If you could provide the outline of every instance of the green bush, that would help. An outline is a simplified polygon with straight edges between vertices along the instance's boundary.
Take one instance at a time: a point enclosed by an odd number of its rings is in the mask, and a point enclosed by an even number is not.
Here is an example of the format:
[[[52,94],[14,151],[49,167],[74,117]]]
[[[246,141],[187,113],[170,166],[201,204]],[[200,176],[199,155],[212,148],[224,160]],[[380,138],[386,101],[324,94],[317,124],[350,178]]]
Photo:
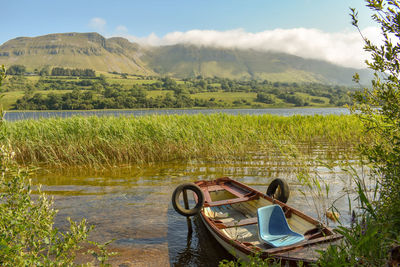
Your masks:
[[[278,267],[282,266],[280,261],[275,259],[263,259],[261,258],[259,253],[254,254],[256,255],[252,255],[248,256],[248,260],[247,261],[240,259],[236,261],[230,261],[224,260],[219,263],[219,267]],[[300,262],[298,266],[302,266]]]
[[[69,220],[70,226],[69,231],[63,233],[54,227],[54,221],[57,211],[52,208],[53,201],[40,191],[40,186],[34,187],[29,179],[29,169],[21,168],[14,160],[15,153],[6,145],[1,145],[0,150],[0,266],[73,266],[76,256],[86,242],[85,247],[91,249],[86,251],[95,256],[100,264],[104,265],[110,255],[103,245],[88,241],[88,235],[92,227],[88,227],[84,219],[79,223]],[[0,113],[0,139],[6,144],[4,122]],[[0,86],[5,74],[4,66],[0,70]],[[37,192],[33,195],[32,190]]]
[[[372,195],[370,190],[360,179],[356,180],[358,196],[360,207],[358,214],[353,213],[353,222],[350,228],[340,227],[338,231],[345,237],[341,245],[330,247],[322,256],[320,262],[321,266],[380,266],[391,265],[390,260],[393,247],[399,247],[400,241],[400,108],[400,66],[398,60],[400,56],[400,3],[393,0],[366,0],[367,6],[375,13],[372,17],[379,25],[382,33],[383,45],[376,46],[369,40],[363,36],[365,43],[364,49],[372,54],[372,61],[367,61],[368,67],[376,72],[371,88],[366,88],[361,92],[356,92],[353,97],[354,103],[352,109],[363,123],[366,132],[383,137],[379,142],[363,143],[360,147],[361,154],[365,156],[371,166],[373,176],[377,182]],[[359,31],[357,13],[355,9],[351,9],[352,23]],[[356,82],[360,81],[357,73],[354,77]]]

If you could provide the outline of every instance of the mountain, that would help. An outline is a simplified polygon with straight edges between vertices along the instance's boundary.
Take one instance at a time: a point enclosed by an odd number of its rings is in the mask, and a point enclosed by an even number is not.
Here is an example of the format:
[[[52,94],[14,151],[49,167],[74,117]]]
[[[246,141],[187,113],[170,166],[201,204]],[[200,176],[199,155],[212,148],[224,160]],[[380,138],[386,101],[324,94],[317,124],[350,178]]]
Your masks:
[[[76,68],[89,68],[101,71],[110,71],[125,72],[141,74],[153,74],[148,69],[143,68],[143,64],[140,60],[140,46],[130,42],[123,38],[117,37],[107,39],[97,33],[65,33],[63,34],[52,34],[31,38],[25,37],[21,37],[5,42],[0,48],[0,63],[8,65],[15,64],[19,64],[24,65],[31,69],[43,67],[47,65],[54,66]]]
[[[0,64],[10,65],[15,64],[25,65],[29,69],[40,68],[46,65],[75,68],[90,68],[99,71],[113,71],[144,75],[169,75],[180,78],[198,76],[211,77],[215,76],[236,79],[265,79],[271,81],[294,82],[317,82],[335,84],[352,84],[352,75],[357,71],[363,80],[368,80],[372,77],[369,71],[342,67],[325,61],[306,59],[288,54],[272,52],[263,52],[251,50],[228,49],[187,45],[178,45],[154,47],[142,47],[121,37],[105,38],[97,33],[65,33],[61,34],[51,34],[32,38],[22,37],[10,40],[0,46]]]
[[[228,49],[182,45],[174,45],[172,46],[163,46],[154,48],[146,53],[142,58],[149,68],[160,74],[173,76],[181,78],[200,75],[208,77],[213,76],[241,79],[264,79],[272,81],[299,82],[319,82],[333,84],[353,84],[352,77],[357,71],[363,80],[373,77],[370,71],[344,67],[332,64],[326,61],[306,59],[300,57],[282,53],[272,52],[263,52],[251,50]]]

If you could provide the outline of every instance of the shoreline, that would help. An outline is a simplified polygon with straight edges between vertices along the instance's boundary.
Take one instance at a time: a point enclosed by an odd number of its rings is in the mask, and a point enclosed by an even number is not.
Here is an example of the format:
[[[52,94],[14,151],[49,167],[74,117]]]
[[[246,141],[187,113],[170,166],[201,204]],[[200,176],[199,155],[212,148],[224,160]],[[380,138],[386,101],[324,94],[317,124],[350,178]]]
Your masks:
[[[303,110],[312,109],[348,109],[347,107],[343,106],[301,106],[303,107],[289,106],[286,107],[282,106],[276,106],[274,107],[253,108],[245,107],[231,107],[227,108],[223,107],[209,108],[155,108],[148,108],[126,109],[101,109],[79,110],[3,110],[3,112],[11,113],[26,112],[88,112],[109,111],[152,111],[175,110],[268,110],[291,109],[305,109]]]
[[[215,114],[244,115],[273,115],[282,116],[305,115],[349,115],[350,111],[346,108],[315,108],[309,107],[305,108],[303,107],[297,108],[291,107],[293,108],[274,108],[252,109],[173,109],[116,109],[94,110],[76,110],[72,111],[66,110],[53,111],[55,110],[35,111],[4,111],[4,119],[8,121],[16,121],[30,119],[53,118],[64,118],[78,116],[82,116],[86,117],[91,116],[99,116],[97,117],[110,116],[116,117],[123,116],[135,116],[168,115],[188,115],[205,114],[203,115]]]

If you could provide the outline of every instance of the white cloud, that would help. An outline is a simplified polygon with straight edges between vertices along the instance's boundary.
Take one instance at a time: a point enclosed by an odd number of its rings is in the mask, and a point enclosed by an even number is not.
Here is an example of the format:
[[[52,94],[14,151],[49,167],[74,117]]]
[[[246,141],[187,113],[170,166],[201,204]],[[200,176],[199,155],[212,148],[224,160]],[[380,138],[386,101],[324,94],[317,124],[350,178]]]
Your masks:
[[[89,27],[97,31],[103,32],[105,30],[106,22],[107,21],[102,18],[97,17],[93,18],[92,18],[89,23]]]
[[[116,32],[119,33],[126,33],[128,32],[128,28],[126,26],[122,25],[118,25],[116,28]]]
[[[368,58],[368,54],[363,50],[364,43],[359,33],[355,31],[351,32],[347,31],[334,33],[329,33],[316,29],[297,28],[293,29],[279,29],[271,30],[255,33],[250,33],[240,29],[225,31],[203,30],[192,30],[185,32],[175,32],[169,33],[160,38],[153,33],[146,37],[139,38],[134,36],[125,35],[129,40],[145,45],[157,46],[162,45],[187,44],[202,46],[211,46],[223,48],[253,49],[261,51],[273,51],[289,53],[295,55],[306,58],[325,60],[343,66],[360,68],[365,66],[364,61]],[[380,34],[378,28],[367,28],[362,32],[375,43],[379,38]]]

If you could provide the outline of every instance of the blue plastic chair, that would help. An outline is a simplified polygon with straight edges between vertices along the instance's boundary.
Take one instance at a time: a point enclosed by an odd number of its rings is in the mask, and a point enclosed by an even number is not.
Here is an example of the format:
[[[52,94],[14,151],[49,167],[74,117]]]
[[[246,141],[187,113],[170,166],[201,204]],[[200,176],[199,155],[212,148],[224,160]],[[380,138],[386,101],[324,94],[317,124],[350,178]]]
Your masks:
[[[272,205],[268,206],[262,207],[257,210],[258,222],[258,228],[259,238],[261,242],[264,242],[274,247],[281,247],[291,245],[299,242],[304,240],[304,236],[291,230],[288,224],[283,211],[279,205]]]

